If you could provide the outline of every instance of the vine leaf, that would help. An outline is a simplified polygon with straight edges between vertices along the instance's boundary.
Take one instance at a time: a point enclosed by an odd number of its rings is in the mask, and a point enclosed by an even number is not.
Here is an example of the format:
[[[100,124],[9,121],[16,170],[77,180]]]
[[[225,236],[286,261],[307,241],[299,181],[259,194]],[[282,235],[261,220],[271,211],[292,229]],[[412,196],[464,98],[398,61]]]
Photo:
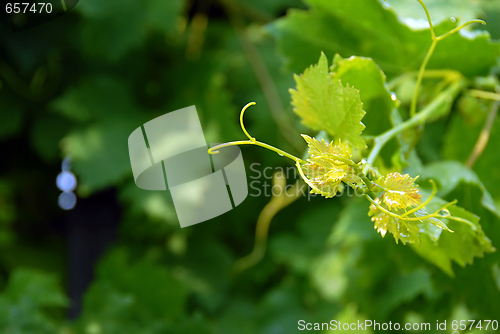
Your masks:
[[[318,63],[307,68],[301,76],[295,75],[294,77],[297,85],[296,90],[292,89],[290,91],[294,108],[294,112],[302,118],[302,123],[314,130],[324,130],[337,138],[348,142],[356,148],[365,148],[366,146],[360,135],[365,127],[361,121],[366,112],[362,109],[362,104],[359,91],[353,87],[348,86],[343,86],[340,80],[336,80],[333,73],[329,71],[327,58],[322,52]]]
[[[471,153],[482,130],[491,106],[491,102],[487,100],[475,98],[468,94],[464,94],[459,100],[457,105],[459,112],[452,115],[444,137],[443,150],[443,156],[445,160],[466,161]],[[492,198],[500,198],[500,169],[491,167],[500,165],[500,154],[498,154],[497,147],[494,143],[500,143],[500,117],[497,117],[493,124],[488,143],[481,156],[474,165],[473,170],[478,176],[482,177],[487,176],[483,181],[487,180],[484,185],[490,193]]]
[[[350,145],[339,140],[337,144],[332,142],[328,143],[323,139],[319,141],[306,135],[301,135],[308,144],[310,156],[305,164],[299,165],[305,176],[305,180],[312,189],[311,193],[316,193],[324,196],[328,198],[333,197],[339,192],[343,190],[342,180],[350,183],[357,182],[361,182],[360,178],[355,175],[351,167],[344,161],[335,159],[335,156],[345,159],[350,159],[352,155],[352,150]]]
[[[421,244],[421,234],[424,234],[428,236],[430,240],[437,241],[440,237],[443,229],[450,230],[440,219],[431,217],[415,221],[411,221],[394,217],[382,211],[374,205],[372,204],[368,213],[374,223],[374,227],[384,238],[387,232],[392,233],[397,244],[400,239],[404,244],[408,243]],[[414,218],[424,216],[428,214],[426,210],[421,209],[409,215],[406,218]],[[381,198],[376,198],[375,202],[386,209],[388,209]],[[400,212],[396,211],[395,213],[403,213],[403,211],[399,210]]]
[[[421,173],[422,180],[433,179],[437,181],[440,189],[438,195],[444,198],[452,194],[459,200],[459,203],[469,203],[465,208],[474,212],[480,212],[481,207],[492,213],[500,219],[500,210],[489,192],[481,181],[476,173],[465,166],[461,163],[456,161],[442,161],[431,163],[425,166]],[[490,172],[493,174],[494,170]]]
[[[491,253],[496,250],[492,245],[491,240],[486,236],[479,223],[479,217],[468,211],[455,205],[450,205],[448,209],[451,215],[465,219],[471,222],[475,226],[474,230],[470,225],[451,220],[447,223],[450,228],[454,230],[454,233],[445,233],[436,241],[423,236],[421,242],[421,246],[416,245],[412,245],[413,250],[419,255],[442,270],[450,276],[454,276],[452,265],[453,261],[464,267],[468,264],[472,264],[475,257],[483,257],[485,253]],[[433,201],[437,207],[447,202],[440,198],[434,197]]]
[[[383,196],[383,201],[388,208],[389,209],[397,208],[400,209],[404,209],[411,206],[417,206],[421,204],[421,196],[418,191],[418,186],[414,181],[419,177],[412,178],[407,174],[402,175],[396,172],[385,175],[375,182],[386,190]]]
[[[304,68],[313,62],[321,50],[331,55],[338,53],[344,57],[355,55],[372,58],[390,78],[412,70],[417,70],[424,56],[423,51],[429,47],[429,28],[424,29],[406,24],[392,9],[380,3],[384,1],[360,0],[355,1],[333,0],[307,0],[308,10],[290,9],[285,16],[272,23],[268,28],[278,41],[279,48],[286,58],[288,67],[296,71]],[[428,65],[428,69],[449,69],[458,71],[470,78],[477,76],[486,76],[495,65],[500,54],[500,46],[490,38],[489,33],[484,32],[457,33],[441,41],[438,45]],[[434,25],[435,30],[439,34],[449,31],[459,25],[448,20],[444,20]]]
[[[430,217],[419,219],[419,217],[424,217],[429,215],[422,203],[422,195],[419,193],[418,186],[414,181],[419,177],[411,178],[409,174],[402,174],[395,172],[381,177],[375,182],[380,188],[384,189],[384,193],[373,201],[378,205],[371,204],[370,209],[368,213],[374,223],[374,228],[384,237],[388,231],[394,236],[397,244],[400,239],[405,245],[407,242],[421,244],[420,234],[425,234],[432,240],[437,242],[443,229],[453,232],[447,226],[440,218]],[[381,209],[382,208],[393,213],[393,216]]]

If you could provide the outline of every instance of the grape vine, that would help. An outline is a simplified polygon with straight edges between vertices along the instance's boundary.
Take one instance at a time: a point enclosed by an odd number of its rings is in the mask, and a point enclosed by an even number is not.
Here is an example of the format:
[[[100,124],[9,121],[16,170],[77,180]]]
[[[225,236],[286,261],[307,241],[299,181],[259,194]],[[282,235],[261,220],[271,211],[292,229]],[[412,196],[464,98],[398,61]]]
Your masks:
[[[471,20],[439,36],[435,33],[429,12],[422,1],[418,0],[425,11],[430,28],[432,42],[416,76],[416,82],[409,109],[409,118],[397,124],[390,129],[372,138],[360,135],[365,127],[361,121],[365,114],[360,97],[360,91],[351,86],[342,84],[342,80],[337,78],[335,71],[341,58],[336,54],[333,65],[329,69],[326,57],[322,52],[318,63],[308,68],[299,76],[295,76],[297,88],[290,90],[295,113],[301,117],[304,124],[313,130],[324,130],[336,140],[329,141],[321,140],[302,134],[308,146],[309,157],[304,160],[280,149],[259,141],[247,132],[243,120],[245,110],[256,103],[252,102],[243,107],[240,114],[240,126],[248,140],[228,142],[208,149],[209,154],[217,154],[221,148],[236,145],[256,145],[266,148],[294,161],[296,167],[303,181],[311,188],[311,192],[329,198],[333,197],[343,190],[345,186],[349,186],[370,202],[368,213],[374,223],[374,228],[384,237],[389,231],[394,237],[396,242],[421,244],[421,234],[427,235],[434,242],[438,241],[442,231],[453,232],[446,224],[451,220],[468,225],[472,231],[480,232],[481,227],[464,217],[450,214],[449,208],[457,204],[457,200],[441,203],[437,209],[429,213],[426,208],[434,199],[437,193],[436,183],[431,179],[432,193],[425,195],[420,190],[415,177],[395,171],[381,174],[375,166],[381,150],[389,141],[407,130],[420,127],[437,114],[444,103],[467,87],[467,80],[456,71],[448,70],[427,71],[426,67],[438,43],[472,23],[486,24],[483,20]],[[426,106],[417,113],[417,103],[422,82],[425,76],[443,76],[446,87]],[[473,91],[476,96],[497,99],[498,94],[478,91]],[[363,157],[357,162],[353,160],[353,150]],[[253,251],[262,255],[262,248],[255,247]],[[371,148],[368,154],[365,139],[370,144]]]

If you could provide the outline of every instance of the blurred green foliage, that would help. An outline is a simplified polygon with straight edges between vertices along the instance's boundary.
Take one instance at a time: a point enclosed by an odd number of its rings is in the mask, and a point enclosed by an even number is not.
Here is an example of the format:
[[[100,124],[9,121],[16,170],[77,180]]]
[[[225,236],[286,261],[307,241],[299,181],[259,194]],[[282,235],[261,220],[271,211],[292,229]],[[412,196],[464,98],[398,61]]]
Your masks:
[[[237,275],[232,271],[234,262],[251,251],[257,215],[270,198],[249,196],[239,207],[208,222],[181,230],[169,194],[139,190],[133,182],[127,149],[127,137],[137,126],[157,116],[193,104],[197,107],[208,143],[242,139],[238,126],[239,109],[251,100],[259,103],[246,116],[246,127],[256,138],[301,156],[306,148],[299,135],[308,131],[292,111],[288,89],[296,87],[292,77],[316,62],[324,50],[338,77],[361,91],[367,140],[405,119],[416,80],[404,74],[417,70],[431,41],[429,30],[422,27],[423,11],[414,1],[336,0],[298,0],[130,1],[82,0],[72,11],[51,22],[12,35],[4,25],[0,31],[0,134],[2,158],[0,182],[0,333],[112,333],[295,333],[298,321],[315,322],[373,320],[380,322],[427,322],[475,319],[500,320],[500,252],[485,254],[474,238],[460,241],[470,245],[465,253],[449,235],[445,241],[446,252],[432,252],[430,239],[428,248],[404,246],[377,234],[369,217],[367,202],[345,196],[331,199],[305,196],[276,215],[271,226],[267,253],[261,263]],[[436,179],[442,200],[456,200],[473,222],[479,222],[494,248],[500,249],[500,168],[497,148],[500,138],[500,120],[496,120],[487,146],[471,170],[464,165],[485,123],[492,101],[476,99],[465,91],[452,98],[433,123],[424,125],[418,145],[412,140],[420,135],[415,131],[407,131],[383,148],[380,170],[398,170],[421,175],[421,187],[428,189],[427,179]],[[122,213],[117,239],[99,262],[94,279],[85,295],[82,314],[75,321],[68,320],[66,241],[51,226],[66,216],[56,205],[58,193],[54,181],[66,154],[73,159],[73,170],[79,180],[78,195],[84,199],[114,188]],[[455,69],[468,79],[468,87],[488,90],[497,85],[500,44],[486,33],[468,30],[440,42],[430,62],[429,69]],[[427,1],[438,32],[444,32],[475,16],[487,20],[486,30],[495,38],[500,38],[500,7],[496,1]],[[242,148],[246,164],[259,163],[258,169],[293,166],[274,153],[255,148]],[[424,106],[439,93],[439,80],[425,79],[418,107]],[[398,101],[391,100],[391,89],[397,93]],[[454,14],[457,24],[448,20]]]

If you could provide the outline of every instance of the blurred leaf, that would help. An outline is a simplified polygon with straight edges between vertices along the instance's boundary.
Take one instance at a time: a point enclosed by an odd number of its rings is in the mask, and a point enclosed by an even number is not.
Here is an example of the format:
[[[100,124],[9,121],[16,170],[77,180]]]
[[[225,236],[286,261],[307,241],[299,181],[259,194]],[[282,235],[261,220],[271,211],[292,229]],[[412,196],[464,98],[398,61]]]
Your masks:
[[[392,76],[418,69],[431,42],[429,29],[413,29],[402,23],[392,9],[384,8],[380,1],[362,0],[349,2],[338,0],[309,0],[311,8],[307,11],[299,10],[290,10],[285,18],[280,19],[271,25],[270,30],[278,39],[282,51],[286,56],[290,66],[294,71],[299,71],[315,62],[316,55],[321,51],[330,54],[339,53],[343,58],[355,55],[370,57],[388,74]],[[490,41],[488,33],[473,33],[461,32],[447,38],[439,42],[427,67],[429,69],[451,69],[459,71],[468,77],[487,75],[492,67],[496,64],[500,51],[499,45]],[[435,25],[436,34],[440,35],[456,27],[457,23],[444,21]]]
[[[173,318],[181,313],[183,307],[185,302],[187,292],[184,286],[167,271],[167,269],[158,265],[144,261],[132,264],[128,263],[126,250],[115,250],[115,251],[102,260],[97,271],[97,281],[102,281],[112,285],[116,289],[132,295],[134,302],[138,303],[143,310],[157,317]],[[96,311],[97,305],[87,305],[89,311]]]
[[[72,168],[79,181],[79,185],[78,190],[82,195],[86,196],[93,192],[115,184],[130,176],[130,164],[126,142],[128,137],[135,127],[141,125],[141,123],[131,124],[125,124],[117,120],[110,120],[89,127],[84,130],[73,132],[63,139],[62,146],[64,154],[70,156],[72,160]]]
[[[340,323],[337,323],[337,330],[331,328],[324,333],[335,333],[339,330],[345,329],[341,326],[345,323],[351,324],[352,323],[358,324],[359,323],[363,324],[362,328],[355,327],[355,329],[349,329],[349,333],[362,333],[369,334],[373,333],[372,327],[365,327],[364,325],[366,320],[370,320],[364,315],[359,313],[355,304],[349,304],[344,310],[335,316],[335,319]]]
[[[179,14],[180,14],[183,8],[184,2],[183,0],[171,0],[167,1],[149,0],[145,0],[144,4],[146,16],[146,23],[150,24],[153,27],[163,32],[168,33],[173,32],[176,26]]]
[[[165,33],[170,32],[174,29],[177,18],[182,9],[183,0],[175,0],[163,1],[149,0],[141,2],[130,0],[121,1],[115,0],[109,1],[89,0],[81,3],[76,7],[82,14],[85,19],[82,25],[81,38],[83,51],[88,55],[101,57],[109,61],[116,61],[133,49],[141,46],[145,40],[144,33],[150,28],[158,29]]]
[[[66,119],[58,115],[50,115],[44,114],[35,119],[32,125],[30,139],[32,148],[43,158],[48,161],[54,161],[61,157],[61,139],[69,132],[73,129],[73,124]]]
[[[187,250],[182,263],[188,275],[180,276],[185,277],[186,285],[189,281],[188,287],[197,291],[194,300],[208,310],[214,311],[220,307],[230,293],[229,289],[235,254],[229,250],[226,244],[217,239],[217,235],[209,227],[205,226],[206,229],[191,237],[188,242]]]
[[[299,288],[293,281],[286,281],[286,280],[272,288],[261,300],[259,304],[258,314],[261,325],[260,333],[265,334],[270,334],[278,332],[289,333],[297,330],[297,322],[303,315],[304,310],[301,304]]]
[[[145,115],[141,115],[141,108],[137,107],[131,97],[131,91],[127,85],[114,77],[87,77],[78,85],[69,90],[50,106],[53,110],[75,121],[94,121],[89,125],[83,128],[77,128],[66,135],[61,143],[64,154],[71,156],[73,169],[79,181],[79,193],[85,195],[115,184],[131,174],[130,161],[128,153],[127,139],[131,132],[141,125],[146,119]]]
[[[63,239],[52,236],[40,236],[35,240],[26,240],[19,235],[16,235],[16,240],[0,253],[0,260],[3,266],[10,271],[14,271],[18,268],[30,268],[32,271],[61,273],[67,271],[67,258],[65,252],[67,246]],[[22,209],[20,213],[18,210],[18,218],[14,222],[13,227],[19,226],[19,221],[22,217]]]
[[[491,34],[493,38],[498,39],[500,38],[500,9],[498,2],[489,0],[491,1],[484,1],[482,4],[483,9],[485,12],[485,16],[488,20],[488,27],[487,29]]]
[[[110,61],[116,61],[132,49],[141,45],[143,41],[142,31],[143,15],[143,9],[140,3],[132,0],[118,1],[107,1],[91,0],[89,1],[83,1],[76,7],[83,15],[85,19],[82,24],[81,37],[82,48],[85,53],[91,56],[98,56]]]
[[[475,19],[483,16],[483,11],[481,7],[480,1],[468,0],[428,0],[424,2],[431,15],[431,17],[434,23],[444,20],[448,20],[452,17],[455,17],[461,24],[468,20]],[[390,0],[386,2],[392,6],[400,17],[409,24],[417,24],[417,23],[407,19],[408,18],[420,21],[422,21],[422,25],[427,24],[427,18],[425,12],[422,7],[417,1],[407,0]]]
[[[340,213],[339,217],[333,216],[331,220],[335,222],[321,253],[311,260],[309,275],[313,284],[316,288],[321,296],[329,301],[340,301],[349,290],[349,287],[352,282],[352,275],[356,276],[359,274],[357,265],[364,242],[374,238],[376,234],[372,227],[372,223],[367,215],[369,203],[362,199],[354,198],[345,205]],[[330,215],[324,215],[320,219],[329,220]],[[380,241],[381,237],[374,240]],[[324,212],[327,213],[326,206]],[[374,275],[375,271],[370,274]]]
[[[450,214],[467,220],[476,226],[475,230],[465,223],[449,220],[447,224],[455,233],[443,233],[436,244],[424,239],[422,247],[415,250],[422,256],[438,266],[449,275],[453,275],[451,264],[452,260],[463,266],[467,264],[472,264],[474,257],[483,257],[484,253],[489,253],[495,250],[489,238],[485,235],[479,222],[479,217],[468,211],[479,213],[487,219],[482,224],[487,227],[495,236],[498,232],[498,220],[492,215],[499,216],[499,211],[491,196],[475,173],[458,162],[448,161],[431,163],[424,167],[421,174],[421,180],[432,179],[438,184],[438,195],[443,198],[452,196],[458,200],[457,206],[453,205],[449,207]]]
[[[239,0],[242,9],[250,12],[260,16],[264,14],[271,16],[279,16],[282,12],[288,8],[292,7],[296,7],[300,8],[304,7],[303,3],[299,0],[276,0],[272,1],[262,0]]]
[[[311,257],[309,245],[305,244],[297,236],[288,234],[283,234],[273,238],[270,247],[270,251],[276,263],[284,263],[294,270],[298,272],[306,273],[310,266]]]
[[[81,316],[80,321],[80,329],[89,332],[108,333],[113,334],[139,332],[148,334],[155,333],[164,333],[167,329],[168,323],[163,319],[152,316],[150,313],[141,309],[142,305],[137,300],[134,294],[120,291],[116,289],[110,284],[103,282],[96,282],[91,286],[86,294],[84,302],[84,312]]]
[[[318,64],[308,68],[299,76],[294,76],[297,86],[296,90],[290,90],[294,112],[300,116],[304,124],[314,130],[325,130],[331,135],[348,142],[357,148],[363,148],[366,146],[360,135],[364,128],[361,120],[365,114],[363,110],[358,90],[353,87],[343,86],[328,69],[328,62],[325,54],[321,53]]]
[[[443,148],[443,156],[447,159],[465,162],[471,153],[479,137],[488,113],[491,108],[491,102],[475,98],[465,95],[459,102],[460,113],[453,115],[446,132]],[[488,142],[483,152],[474,165],[473,169],[496,201],[500,198],[500,169],[492,166],[500,166],[500,156],[498,153],[496,145],[500,140],[500,118],[497,117],[493,125]]]
[[[145,191],[137,186],[134,182],[130,181],[127,185],[123,187],[121,192],[120,197],[127,206],[131,213],[137,214],[140,213],[145,213],[148,218],[148,222],[145,224],[157,222],[162,224],[166,223],[172,226],[178,226],[178,220],[173,202],[168,192],[162,191]],[[155,231],[150,231],[153,235],[158,233],[159,224],[150,224],[147,228]]]
[[[444,161],[428,164],[422,171],[420,176],[422,180],[432,179],[437,183],[438,189],[438,196],[444,198],[461,184],[464,184],[468,186],[464,191],[469,199],[473,199],[470,196],[471,192],[471,188],[475,188],[480,191],[481,195],[480,200],[480,204],[485,208],[498,217],[500,217],[500,212],[497,206],[483,184],[475,173],[460,163],[453,161]],[[461,203],[459,200],[458,204],[464,206],[470,203]]]
[[[500,268],[498,264],[499,263],[495,263],[492,267],[492,271],[493,277],[499,292],[500,292]]]
[[[404,303],[412,300],[422,294],[428,296],[433,295],[431,278],[429,273],[430,272],[422,268],[418,268],[410,273],[401,273],[394,277],[390,278],[389,287],[388,291],[385,292],[379,301],[380,303],[380,309],[376,311],[380,317],[385,316],[394,309]]]
[[[283,233],[278,235],[270,240],[270,252],[276,262],[285,264],[297,272],[306,274],[310,269],[314,258],[320,254],[324,248],[325,243],[332,228],[332,223],[338,218],[340,207],[339,203],[326,203],[321,206],[317,207],[313,210],[307,210],[298,218],[299,226],[297,233]]]
[[[227,88],[227,80],[226,76],[219,72],[214,73],[210,73],[206,83],[201,89],[201,96],[196,96],[197,99],[188,103],[195,103],[199,114],[205,119],[210,121],[210,126],[213,126],[217,131],[217,138],[211,138],[208,132],[205,135],[207,142],[216,142],[220,141],[224,142],[228,138],[235,138],[241,135],[241,130],[238,123],[235,119],[238,115],[236,111],[240,109],[234,105],[230,91]],[[213,118],[212,115],[218,115],[218,118]],[[199,77],[199,71],[196,76]]]
[[[373,227],[373,224],[370,220],[368,214],[369,202],[361,198],[355,198],[343,207],[342,211],[328,238],[328,244],[335,246],[343,245],[362,244],[367,242],[370,240],[378,240],[380,239]]]
[[[15,302],[25,299],[29,299],[31,303],[39,307],[51,306],[54,307],[63,307],[67,305],[67,299],[64,295],[55,277],[35,270],[25,269],[17,269],[12,275],[9,280],[8,286],[4,292],[4,296]]]
[[[55,325],[53,320],[48,317],[32,304],[27,301],[24,301],[19,304],[13,304],[1,296],[0,297],[0,330],[4,333],[28,333],[51,334],[57,331],[57,326]]]
[[[468,264],[473,264],[474,257],[483,257],[485,253],[490,253],[496,250],[492,246],[491,241],[484,233],[479,222],[479,218],[473,214],[458,206],[453,205],[448,207],[449,211],[452,216],[468,220],[474,225],[474,229],[469,225],[463,222],[459,222],[452,220],[448,220],[447,226],[455,232],[453,233],[442,233],[437,242],[432,241],[426,236],[422,238],[422,244],[420,248],[412,244],[412,247],[416,253],[437,266],[450,276],[454,276],[451,262],[454,261],[463,267]],[[440,201],[444,204],[446,202]]]
[[[83,313],[79,319],[77,328],[113,334],[138,332],[150,334],[155,333],[186,333],[182,329],[186,325],[175,324],[181,315],[186,301],[187,291],[184,285],[180,282],[164,267],[153,263],[148,260],[143,260],[133,263],[129,263],[127,250],[119,248],[108,254],[99,264],[96,277],[94,281],[85,295]],[[175,327],[178,331],[174,332]]]
[[[355,262],[356,256],[353,254],[347,254],[336,250],[323,254],[315,259],[312,265],[311,276],[313,283],[324,298],[330,301],[336,301],[340,299],[349,285],[349,278],[347,274],[347,271],[351,263]]]
[[[81,122],[99,120],[105,120],[111,117],[133,117],[138,111],[142,111],[135,103],[130,85],[120,77],[116,77],[103,75],[95,75],[81,78],[77,84],[68,88],[63,95],[52,101],[49,106],[52,111],[62,115],[75,122]]]
[[[255,319],[255,315],[256,309],[254,305],[244,300],[237,299],[232,301],[231,305],[227,308],[225,313],[218,319],[218,333],[223,334],[232,334],[236,332],[243,334],[252,334],[257,332],[257,325]]]
[[[48,308],[60,308],[68,305],[68,301],[55,277],[35,270],[18,268],[12,273],[7,286],[3,293],[0,294],[0,331],[3,333],[32,333],[49,334],[57,332],[56,320],[48,310]]]

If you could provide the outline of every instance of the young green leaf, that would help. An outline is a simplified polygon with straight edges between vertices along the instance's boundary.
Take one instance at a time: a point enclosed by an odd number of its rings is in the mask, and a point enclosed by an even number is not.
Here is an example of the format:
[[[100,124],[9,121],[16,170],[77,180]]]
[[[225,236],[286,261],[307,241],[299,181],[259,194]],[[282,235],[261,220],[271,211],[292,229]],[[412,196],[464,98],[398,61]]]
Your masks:
[[[418,187],[415,183],[416,178],[411,178],[408,174],[402,175],[400,173],[394,172],[380,178],[374,183],[384,190],[384,194],[372,201],[369,212],[369,216],[372,216],[372,220],[375,224],[375,229],[384,237],[388,231],[394,236],[396,243],[400,240],[405,244],[407,242],[420,244],[420,234],[427,234],[431,240],[436,241],[440,236],[443,229],[453,233],[442,220],[441,214],[429,214],[425,207],[434,195],[427,201],[422,203],[422,196],[419,192]]]
[[[303,74],[299,76],[294,76],[297,86],[296,90],[291,89],[292,103],[295,112],[301,117],[304,124],[314,130],[325,130],[331,135],[344,141],[347,141],[356,148],[365,148],[366,146],[360,135],[365,127],[360,121],[366,113],[362,108],[359,91],[353,87],[348,86],[343,86],[340,80],[336,80],[328,68],[328,62],[326,56],[322,53],[318,63],[306,69]]]
[[[374,227],[384,238],[387,232],[392,233],[397,244],[400,239],[405,244],[408,242],[417,244],[420,242],[419,235],[419,228],[416,223],[399,219],[391,216],[386,213],[382,212],[379,208],[372,204],[369,211],[368,215],[373,217],[371,219],[374,223]],[[383,205],[382,201],[378,197],[375,201],[378,205]]]
[[[345,160],[349,160],[353,154],[350,145],[340,142],[336,145],[332,142],[328,143],[323,139],[319,141],[306,135],[302,135],[308,144],[310,156],[305,164],[301,164],[300,167],[305,176],[305,180],[312,189],[313,193],[320,194],[328,198],[333,197],[343,189],[342,180],[350,183],[362,181],[354,174],[352,169]]]
[[[411,178],[409,174],[402,175],[396,172],[385,175],[376,181],[376,184],[386,190],[381,198],[389,210],[396,208],[403,209],[413,206],[417,206],[421,204],[421,196],[418,191],[418,185],[414,183],[417,178]]]
[[[407,242],[420,245],[421,241],[421,234],[426,234],[430,239],[434,241],[438,240],[443,229],[450,231],[447,226],[440,219],[431,217],[415,220],[415,218],[422,217],[428,215],[427,211],[421,209],[402,218],[398,218],[388,214],[372,204],[369,211],[368,215],[373,217],[371,219],[374,223],[374,227],[384,238],[387,232],[392,233],[397,244],[400,239],[405,245]],[[374,200],[380,206],[388,210],[388,206],[384,204],[383,196]],[[394,213],[397,214],[403,214],[405,211],[396,209]],[[414,219],[412,220],[405,220],[407,219]]]

